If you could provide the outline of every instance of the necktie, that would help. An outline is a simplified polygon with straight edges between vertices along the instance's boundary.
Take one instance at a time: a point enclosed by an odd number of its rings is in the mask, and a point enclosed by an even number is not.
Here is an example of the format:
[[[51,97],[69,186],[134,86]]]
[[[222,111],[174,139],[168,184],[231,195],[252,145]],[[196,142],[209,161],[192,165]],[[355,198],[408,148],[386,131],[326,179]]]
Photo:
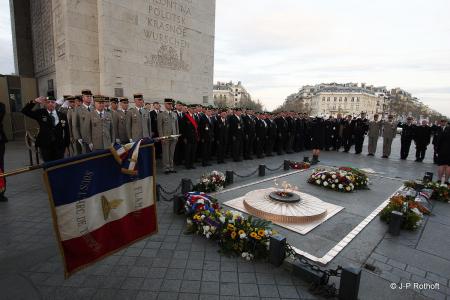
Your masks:
[[[52,125],[53,126],[55,126],[55,118],[53,114],[53,113],[54,112],[50,113],[50,117]]]
[[[100,118],[103,119],[103,112],[100,112]]]
[[[90,106],[88,106],[87,109],[89,112],[91,111]]]
[[[142,115],[142,112],[140,107],[139,110],[140,115]]]

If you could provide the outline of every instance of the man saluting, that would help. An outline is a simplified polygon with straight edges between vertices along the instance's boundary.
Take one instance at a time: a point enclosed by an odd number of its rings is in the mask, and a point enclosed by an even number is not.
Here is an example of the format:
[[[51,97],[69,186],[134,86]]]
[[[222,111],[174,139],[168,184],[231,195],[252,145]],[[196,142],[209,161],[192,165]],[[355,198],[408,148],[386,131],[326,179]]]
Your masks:
[[[65,149],[70,145],[70,133],[67,118],[65,114],[55,110],[56,102],[53,95],[49,95],[48,97],[40,97],[27,104],[22,110],[23,114],[37,121],[40,127],[38,135],[36,139],[36,144],[39,148],[44,162],[47,162],[64,158]],[[44,108],[34,109],[37,103],[44,106]]]

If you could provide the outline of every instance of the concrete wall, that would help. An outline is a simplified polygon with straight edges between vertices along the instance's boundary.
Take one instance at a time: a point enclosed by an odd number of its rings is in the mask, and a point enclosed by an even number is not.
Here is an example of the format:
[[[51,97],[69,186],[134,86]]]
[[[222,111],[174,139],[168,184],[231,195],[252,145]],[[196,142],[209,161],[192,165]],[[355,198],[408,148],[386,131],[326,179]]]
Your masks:
[[[133,1],[115,0],[98,0],[100,76],[100,89],[102,93],[113,96],[115,88],[123,88],[125,95],[130,96],[136,92],[144,92],[144,98],[160,100],[167,97],[183,100],[189,103],[199,103],[203,101],[203,97],[208,97],[209,104],[213,102],[212,92],[213,78],[215,11],[215,0],[137,0]]]

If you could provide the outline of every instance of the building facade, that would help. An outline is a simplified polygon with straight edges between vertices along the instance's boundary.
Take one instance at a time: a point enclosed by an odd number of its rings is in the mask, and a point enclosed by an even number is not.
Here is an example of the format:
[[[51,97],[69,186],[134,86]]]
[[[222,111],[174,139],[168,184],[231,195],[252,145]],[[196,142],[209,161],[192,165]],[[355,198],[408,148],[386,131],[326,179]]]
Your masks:
[[[306,112],[312,115],[332,115],[336,116],[338,114],[358,116],[363,112],[372,117],[375,113],[383,113],[385,103],[385,99],[380,95],[383,88],[377,88],[363,84],[359,85],[355,83],[350,83],[342,84],[332,83],[330,84],[320,84],[312,86],[311,85],[303,86],[298,93],[290,95],[285,102],[290,103],[300,103]]]
[[[226,83],[224,82],[217,82],[213,87],[213,97],[215,105],[221,107],[225,106],[228,107],[239,107],[241,104],[251,100],[251,96],[239,80],[237,84],[236,84],[231,81]]]
[[[198,0],[136,0],[132,1],[112,0],[67,1],[57,0],[11,0],[11,9],[16,70],[19,75],[33,76],[37,79],[39,94],[45,95],[48,90],[53,90],[58,97],[64,94],[79,94],[82,89],[88,88],[97,93],[113,96],[130,96],[137,91],[143,93],[145,99],[158,100],[169,97],[189,103],[212,103],[215,23],[215,0],[208,1]]]

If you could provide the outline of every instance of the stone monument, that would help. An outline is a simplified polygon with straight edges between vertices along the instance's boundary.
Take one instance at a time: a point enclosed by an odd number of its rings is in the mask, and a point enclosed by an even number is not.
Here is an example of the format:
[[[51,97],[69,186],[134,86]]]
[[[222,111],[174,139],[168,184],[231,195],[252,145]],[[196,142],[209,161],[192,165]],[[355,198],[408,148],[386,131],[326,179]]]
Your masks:
[[[59,98],[64,94],[79,94],[82,88],[89,88],[95,93],[118,96],[130,96],[136,92],[143,92],[145,100],[159,100],[170,97],[189,103],[212,103],[215,18],[215,0],[32,0],[11,0],[11,7],[16,65],[17,72],[32,73],[37,78],[40,95],[53,89]],[[30,54],[29,47],[34,50]]]

